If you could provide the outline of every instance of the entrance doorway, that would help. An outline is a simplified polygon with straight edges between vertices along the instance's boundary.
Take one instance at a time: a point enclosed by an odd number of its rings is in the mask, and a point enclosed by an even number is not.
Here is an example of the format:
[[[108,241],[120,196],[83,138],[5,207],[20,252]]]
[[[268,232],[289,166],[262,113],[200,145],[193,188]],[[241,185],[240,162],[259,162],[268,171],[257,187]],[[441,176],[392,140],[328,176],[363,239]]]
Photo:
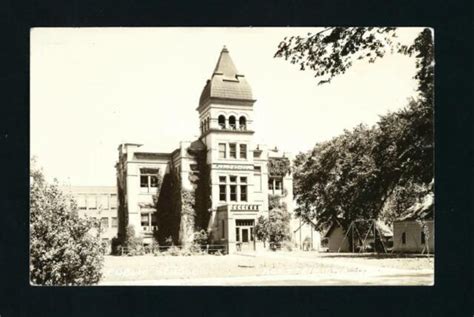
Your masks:
[[[237,250],[247,251],[251,251],[255,250],[254,227],[254,219],[241,219],[236,221],[236,236]]]

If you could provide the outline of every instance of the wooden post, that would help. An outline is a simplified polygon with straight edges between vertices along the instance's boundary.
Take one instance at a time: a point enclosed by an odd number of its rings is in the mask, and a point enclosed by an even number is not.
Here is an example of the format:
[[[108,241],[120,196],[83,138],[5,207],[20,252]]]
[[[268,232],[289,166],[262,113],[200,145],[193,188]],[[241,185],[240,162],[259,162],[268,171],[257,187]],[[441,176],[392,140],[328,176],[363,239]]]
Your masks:
[[[351,241],[352,249],[352,253],[354,253],[354,229],[352,229],[351,234]]]
[[[374,251],[377,252],[376,247],[376,224],[374,219],[373,221],[374,237]]]
[[[300,224],[299,233],[300,247],[300,251],[302,248],[302,238],[301,225],[301,221],[302,221],[300,217]]]

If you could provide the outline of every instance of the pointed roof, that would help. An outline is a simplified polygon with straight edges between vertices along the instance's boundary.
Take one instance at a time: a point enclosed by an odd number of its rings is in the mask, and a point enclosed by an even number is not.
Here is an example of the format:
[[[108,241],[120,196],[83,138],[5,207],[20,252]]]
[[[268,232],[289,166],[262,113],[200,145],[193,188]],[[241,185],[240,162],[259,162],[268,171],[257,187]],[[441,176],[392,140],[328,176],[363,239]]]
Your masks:
[[[228,49],[224,46],[221,52],[211,78],[207,82],[202,92],[198,108],[209,101],[215,98],[222,99],[230,99],[235,100],[250,101],[254,102],[250,85],[247,82],[244,75],[239,73],[230,56]]]
[[[224,46],[221,52],[213,73],[213,77],[215,75],[222,75],[227,79],[234,79],[238,76],[238,72],[230,56],[228,49]]]

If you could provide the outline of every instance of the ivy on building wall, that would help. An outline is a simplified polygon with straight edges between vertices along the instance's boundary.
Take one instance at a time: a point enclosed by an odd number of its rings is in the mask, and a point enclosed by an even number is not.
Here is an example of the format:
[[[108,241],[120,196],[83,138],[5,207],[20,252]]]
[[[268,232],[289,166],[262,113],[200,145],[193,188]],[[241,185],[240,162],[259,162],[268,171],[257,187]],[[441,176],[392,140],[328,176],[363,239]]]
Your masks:
[[[170,173],[164,175],[154,200],[156,208],[158,227],[155,236],[156,239],[160,245],[167,245],[169,240],[174,244],[179,244],[180,208],[181,210],[181,188],[179,175],[176,173],[174,167],[170,168]]]
[[[118,226],[118,232],[116,244],[124,244],[126,237],[126,228],[129,222],[127,209],[126,206],[125,194],[126,190],[125,186],[126,186],[125,182],[120,178],[117,178],[118,198],[119,203],[118,204],[118,217],[119,221]]]
[[[194,227],[195,231],[206,230],[210,219],[210,214],[209,210],[211,206],[211,192],[210,169],[207,163],[207,148],[205,147],[198,150],[189,149],[188,152],[196,161],[196,165],[191,169],[189,178],[194,190],[195,204],[195,220]]]
[[[282,177],[286,175],[291,172],[290,162],[288,158],[270,158],[268,161],[268,169],[270,177]]]
[[[190,190],[183,188],[181,176],[176,172],[175,166],[171,166],[170,173],[165,175],[162,181],[159,180],[158,190],[154,199],[157,211],[158,229],[155,237],[160,245],[166,245],[171,236],[172,243],[186,246],[192,244],[194,239],[194,233],[202,230],[206,230],[210,217],[209,209],[210,207],[210,171],[206,161],[206,148],[200,148],[198,149],[188,148],[188,155],[196,161],[196,165],[192,163],[188,178],[192,186]]]
[[[277,195],[269,194],[268,197],[268,202],[269,210],[272,210],[281,206],[281,196]]]
[[[195,194],[194,190],[181,189],[181,198],[180,219],[180,241],[183,246],[188,246],[193,243],[194,238],[193,233],[194,235],[195,219],[196,215],[195,204]]]

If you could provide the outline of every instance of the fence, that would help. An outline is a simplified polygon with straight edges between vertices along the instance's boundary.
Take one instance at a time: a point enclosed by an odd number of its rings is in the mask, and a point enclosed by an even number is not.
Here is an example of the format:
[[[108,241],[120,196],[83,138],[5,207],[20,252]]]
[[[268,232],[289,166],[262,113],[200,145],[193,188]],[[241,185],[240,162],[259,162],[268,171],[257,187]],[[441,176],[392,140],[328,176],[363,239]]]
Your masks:
[[[180,245],[162,246],[141,246],[135,249],[130,249],[127,247],[118,246],[117,250],[118,255],[127,255],[132,252],[138,254],[147,254],[161,252],[180,252],[189,251],[192,253],[198,253],[213,254],[217,253],[226,254],[228,253],[227,244],[207,244],[205,245],[196,245],[185,247]]]

